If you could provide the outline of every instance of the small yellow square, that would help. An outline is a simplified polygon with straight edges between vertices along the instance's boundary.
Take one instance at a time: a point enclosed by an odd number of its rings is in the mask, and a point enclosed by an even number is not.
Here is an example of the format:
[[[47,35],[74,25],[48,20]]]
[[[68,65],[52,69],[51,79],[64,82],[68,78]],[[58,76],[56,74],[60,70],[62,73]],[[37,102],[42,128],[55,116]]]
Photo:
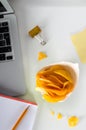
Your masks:
[[[86,63],[86,29],[85,29],[82,31],[72,35],[71,38],[73,43],[75,47],[79,57],[82,63]]]

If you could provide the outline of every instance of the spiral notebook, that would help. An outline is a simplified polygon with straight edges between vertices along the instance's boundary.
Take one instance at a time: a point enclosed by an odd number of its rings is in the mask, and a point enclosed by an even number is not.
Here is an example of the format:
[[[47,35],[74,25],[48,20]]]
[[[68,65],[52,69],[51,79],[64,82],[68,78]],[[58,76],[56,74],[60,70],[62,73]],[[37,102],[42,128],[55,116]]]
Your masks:
[[[13,130],[13,128],[19,118],[24,110],[29,106],[29,109],[23,118],[19,123],[15,130],[32,130],[32,128],[33,128],[36,117],[37,109],[38,107],[36,106],[38,105],[24,100],[23,100],[11,97],[2,95],[0,95],[0,122],[1,120],[0,130]]]

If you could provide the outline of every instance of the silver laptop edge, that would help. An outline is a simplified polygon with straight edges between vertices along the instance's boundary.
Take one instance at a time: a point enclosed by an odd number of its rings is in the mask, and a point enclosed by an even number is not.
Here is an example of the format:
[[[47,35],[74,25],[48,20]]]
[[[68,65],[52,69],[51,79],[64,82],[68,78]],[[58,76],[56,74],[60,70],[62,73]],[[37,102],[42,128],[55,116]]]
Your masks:
[[[0,11],[0,15],[3,14],[3,15],[6,14],[13,13],[14,12],[10,5],[9,6],[9,2],[6,0],[0,0],[0,3],[1,1],[2,5],[4,5],[4,6],[7,11],[1,12]]]
[[[23,63],[22,62],[21,49],[19,41],[18,30],[16,18],[14,14],[14,12],[12,8],[10,6],[7,0],[0,0],[0,1],[6,9],[8,11],[4,12],[0,12],[0,16],[4,15],[3,16],[5,17],[0,17],[0,21],[6,20],[9,21],[10,25],[10,28],[11,40],[13,43],[14,57],[16,58],[13,60],[8,62],[0,63],[0,93],[1,93],[13,96],[18,96],[24,94],[25,94],[26,90],[25,78],[24,73]]]

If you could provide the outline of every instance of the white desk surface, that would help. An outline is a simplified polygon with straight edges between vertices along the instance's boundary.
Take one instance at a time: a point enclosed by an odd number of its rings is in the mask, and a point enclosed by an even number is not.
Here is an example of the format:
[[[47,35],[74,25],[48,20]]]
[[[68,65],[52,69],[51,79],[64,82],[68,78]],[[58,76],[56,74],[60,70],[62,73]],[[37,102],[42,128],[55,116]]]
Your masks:
[[[80,4],[80,1],[78,1],[78,6],[71,6],[75,3],[73,2],[68,6],[66,6],[67,2],[67,0],[65,5],[64,1],[63,2],[62,7],[57,5],[61,5],[58,1],[56,4],[50,1],[50,7],[49,5],[49,1],[42,4],[42,1],[37,3],[37,0],[32,2],[30,1],[32,0],[10,0],[10,1],[12,5],[15,10],[15,13],[17,17],[18,21],[19,31],[21,43],[23,57],[25,74],[27,86],[27,94],[23,98],[27,99],[31,101],[35,101],[39,104],[39,108],[37,116],[33,130],[70,130],[70,129],[67,123],[67,119],[63,118],[62,120],[58,121],[56,117],[57,113],[60,112],[64,114],[65,115],[76,115],[80,117],[80,121],[78,125],[72,129],[75,130],[80,130],[85,128],[86,126],[86,103],[85,98],[86,100],[86,95],[85,76],[86,72],[85,68],[86,66],[84,63],[84,65],[80,63],[79,58],[73,45],[70,39],[70,34],[79,30],[84,27],[86,27],[86,6],[80,6],[85,4],[83,3]],[[62,103],[50,104],[43,101],[40,96],[35,90],[35,82],[33,78],[34,72],[34,68],[40,63],[37,61],[38,51],[42,51],[46,52],[49,58],[53,58],[61,61],[62,60],[78,62],[80,67],[80,80],[76,90],[74,92],[70,97],[69,99]],[[46,36],[48,40],[48,42],[45,46],[41,46],[35,39],[31,39],[28,35],[28,31],[36,25],[39,25],[42,29]],[[53,117],[50,113],[51,109],[55,111],[55,115]],[[75,4],[76,5],[76,1]]]

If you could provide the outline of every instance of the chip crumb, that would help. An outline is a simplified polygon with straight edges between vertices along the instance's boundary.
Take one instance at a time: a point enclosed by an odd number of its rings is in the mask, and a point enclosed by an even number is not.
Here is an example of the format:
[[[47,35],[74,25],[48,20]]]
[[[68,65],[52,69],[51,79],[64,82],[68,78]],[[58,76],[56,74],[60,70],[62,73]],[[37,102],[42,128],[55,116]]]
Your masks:
[[[51,115],[55,115],[55,112],[52,110],[50,111]]]
[[[78,124],[79,120],[80,119],[76,116],[72,116],[68,118],[68,124],[70,127],[74,127]]]
[[[43,52],[39,52],[38,55],[38,59],[39,61],[45,58],[47,58],[47,57],[46,53]]]
[[[57,119],[62,119],[63,117],[64,116],[60,113],[57,114]]]

